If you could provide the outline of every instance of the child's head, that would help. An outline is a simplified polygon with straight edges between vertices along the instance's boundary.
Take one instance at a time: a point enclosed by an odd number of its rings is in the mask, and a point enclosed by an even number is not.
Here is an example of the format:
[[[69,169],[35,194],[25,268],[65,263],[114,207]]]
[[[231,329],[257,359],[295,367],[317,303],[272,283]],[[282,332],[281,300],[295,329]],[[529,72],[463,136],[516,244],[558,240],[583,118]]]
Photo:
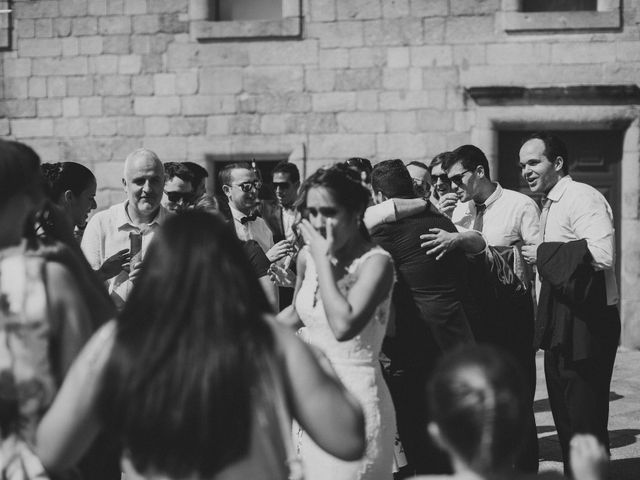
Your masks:
[[[519,368],[507,354],[487,346],[474,346],[459,349],[445,356],[436,370],[429,385],[429,405],[431,416],[430,432],[443,447],[463,461],[475,471],[487,471],[511,465],[514,456],[520,447],[524,428],[525,388]]]

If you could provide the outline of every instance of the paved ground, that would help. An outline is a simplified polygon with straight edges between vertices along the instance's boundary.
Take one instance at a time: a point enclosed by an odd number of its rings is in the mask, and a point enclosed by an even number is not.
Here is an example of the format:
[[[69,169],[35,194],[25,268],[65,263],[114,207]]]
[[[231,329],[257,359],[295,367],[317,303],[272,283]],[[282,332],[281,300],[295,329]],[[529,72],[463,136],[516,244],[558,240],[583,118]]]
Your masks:
[[[609,476],[611,480],[640,480],[640,352],[620,349],[616,358],[610,395],[610,413],[609,428],[612,451],[612,458]],[[562,470],[560,447],[549,407],[542,364],[542,353],[538,353],[537,359],[538,381],[534,406],[540,447],[541,470]]]

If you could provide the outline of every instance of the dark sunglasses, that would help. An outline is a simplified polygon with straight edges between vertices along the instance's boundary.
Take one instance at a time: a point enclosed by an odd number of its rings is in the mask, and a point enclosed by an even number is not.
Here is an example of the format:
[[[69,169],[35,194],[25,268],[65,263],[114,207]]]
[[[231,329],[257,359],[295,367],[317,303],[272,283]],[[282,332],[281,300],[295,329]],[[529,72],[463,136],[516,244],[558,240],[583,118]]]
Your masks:
[[[450,181],[458,186],[462,186],[463,185],[463,181],[462,181],[464,174],[471,172],[473,172],[470,170],[466,170],[449,178]]]
[[[322,207],[318,208],[310,207],[305,209],[306,216],[308,219],[309,215],[316,217],[319,213],[324,217],[330,218],[336,216],[338,212],[337,208],[329,207]]]
[[[185,203],[191,203],[194,199],[194,193],[173,192],[169,192],[165,191],[165,193],[169,201],[173,203],[178,203],[181,199]]]
[[[244,193],[248,193],[249,192],[253,189],[258,190],[260,190],[262,186],[262,182],[258,180],[251,182],[244,182],[240,184],[235,184],[231,186],[236,186],[240,188]]]
[[[279,188],[284,189],[288,189],[291,185],[291,183],[289,182],[273,182],[273,186],[274,190],[277,190]]]
[[[431,177],[434,184],[438,182],[439,179],[442,183],[450,184],[451,182],[449,178],[446,174],[443,174],[439,175],[432,175]]]

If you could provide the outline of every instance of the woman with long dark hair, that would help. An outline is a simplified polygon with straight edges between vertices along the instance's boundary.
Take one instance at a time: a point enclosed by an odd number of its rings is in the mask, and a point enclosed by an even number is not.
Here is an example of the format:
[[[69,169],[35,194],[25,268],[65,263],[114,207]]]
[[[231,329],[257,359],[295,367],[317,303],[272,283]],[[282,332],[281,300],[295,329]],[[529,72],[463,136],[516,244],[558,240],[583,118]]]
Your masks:
[[[363,418],[354,399],[322,368],[308,347],[268,318],[269,305],[232,229],[222,220],[206,212],[190,211],[171,217],[160,229],[144,258],[140,277],[118,319],[102,327],[80,356],[38,432],[39,454],[48,468],[57,473],[74,464],[82,454],[88,441],[101,429],[110,429],[121,441],[126,478],[263,479],[284,479],[290,474],[287,459],[292,458],[291,416],[306,428],[320,445],[345,460],[359,457],[363,448]]]
[[[52,202],[62,210],[75,230],[75,234],[81,239],[81,235],[86,225],[89,213],[97,207],[95,199],[97,184],[94,174],[84,165],[73,162],[58,162],[56,163],[42,163],[41,168],[45,181],[45,192]]]
[[[87,321],[89,313],[72,275],[58,262],[48,261],[28,250],[24,233],[33,217],[33,212],[41,207],[44,199],[39,157],[30,147],[17,142],[0,140],[0,419],[2,462],[0,466],[0,477],[11,478],[11,472],[18,468],[28,469],[34,476],[39,464],[29,451],[34,444],[36,428],[43,414],[49,406],[71,363],[90,335],[90,327]]]
[[[517,473],[513,467],[516,456],[522,444],[526,421],[526,392],[522,374],[519,367],[509,355],[489,346],[466,346],[449,353],[442,358],[431,379],[428,390],[429,410],[431,414],[430,433],[438,444],[450,455],[455,473],[450,476],[416,476],[415,480],[520,480],[542,478],[561,480],[565,478],[559,473],[548,472],[537,475]],[[572,441],[572,467],[576,480],[604,480],[607,460],[605,450],[592,435],[578,435]]]
[[[325,353],[343,382],[363,406],[366,419],[367,448],[364,458],[355,462],[344,462],[326,453],[304,434],[300,443],[300,453],[308,479],[357,480],[391,479],[394,465],[395,413],[390,395],[381,373],[378,357],[387,326],[394,275],[392,260],[388,253],[370,242],[362,218],[370,199],[369,191],[361,184],[359,175],[343,163],[330,168],[318,170],[305,181],[301,188],[298,207],[303,217],[299,228],[306,245],[298,256],[296,285],[293,305],[284,310],[279,319],[296,326],[302,322],[301,336]]]

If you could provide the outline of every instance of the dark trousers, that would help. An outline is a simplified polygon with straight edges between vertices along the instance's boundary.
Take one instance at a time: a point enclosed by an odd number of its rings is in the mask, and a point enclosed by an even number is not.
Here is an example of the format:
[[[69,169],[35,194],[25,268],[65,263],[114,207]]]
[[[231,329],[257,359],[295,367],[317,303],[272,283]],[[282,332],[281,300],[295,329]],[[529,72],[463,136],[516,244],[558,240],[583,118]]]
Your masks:
[[[563,458],[565,474],[570,475],[569,458],[569,442],[575,433],[591,433],[609,450],[608,426],[609,406],[609,391],[620,332],[620,321],[616,308],[615,315],[605,315],[602,321],[607,323],[607,334],[599,339],[600,343],[593,356],[583,360],[575,361],[568,359],[559,351],[546,351],[544,360],[546,381],[550,405],[560,442]]]
[[[447,454],[436,446],[427,431],[428,415],[426,396],[426,388],[429,372],[424,369],[409,369],[390,373],[387,369],[385,376],[395,407],[398,431],[408,463],[394,478],[399,479],[407,478],[419,474],[432,474],[451,473],[452,469]]]

